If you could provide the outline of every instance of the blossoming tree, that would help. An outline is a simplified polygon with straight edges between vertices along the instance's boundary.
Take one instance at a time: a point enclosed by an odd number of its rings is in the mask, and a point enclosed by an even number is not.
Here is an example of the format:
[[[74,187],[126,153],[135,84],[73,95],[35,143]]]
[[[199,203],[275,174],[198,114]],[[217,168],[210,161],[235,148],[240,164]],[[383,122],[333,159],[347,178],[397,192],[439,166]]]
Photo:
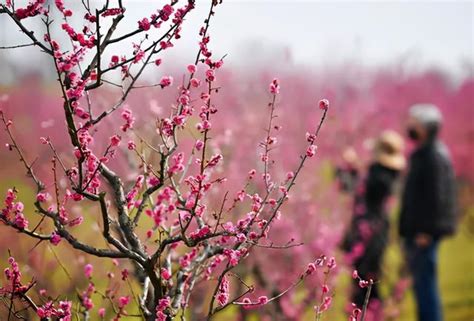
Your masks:
[[[0,3],[0,17],[9,19],[30,42],[13,47],[33,46],[50,57],[62,97],[62,110],[70,150],[58,150],[50,137],[34,137],[49,150],[51,171],[38,173],[38,165],[16,139],[22,133],[11,116],[0,110],[0,117],[8,138],[7,149],[17,154],[36,190],[36,200],[20,199],[14,186],[7,191],[0,217],[2,224],[18,231],[20,235],[112,261],[118,266],[132,266],[121,271],[122,283],[132,279],[139,285],[140,294],[131,289],[117,293],[112,287],[100,291],[94,284],[94,265],[84,265],[84,275],[89,285],[77,293],[77,299],[66,297],[50,298],[44,289],[34,295],[36,282],[22,279],[21,268],[14,258],[10,258],[1,295],[9,300],[8,317],[26,318],[32,311],[42,320],[57,319],[62,320],[98,318],[91,315],[94,304],[93,296],[99,293],[110,302],[97,310],[99,318],[110,316],[117,320],[126,315],[149,320],[166,320],[183,319],[192,312],[195,319],[209,320],[228,307],[257,308],[279,298],[294,288],[319,269],[327,275],[335,266],[335,261],[322,256],[302,269],[293,284],[283,291],[250,299],[255,288],[238,275],[235,268],[253,253],[256,247],[292,251],[293,245],[272,243],[272,224],[278,219],[285,220],[281,210],[306,162],[316,155],[318,136],[329,108],[326,98],[319,101],[320,121],[314,110],[314,128],[308,128],[306,151],[302,150],[296,168],[285,175],[271,175],[277,169],[272,154],[280,124],[275,123],[280,82],[276,79],[270,82],[268,108],[269,114],[263,139],[260,143],[262,167],[244,172],[246,183],[235,196],[225,192],[226,173],[222,171],[223,156],[213,150],[210,142],[214,134],[213,123],[218,121],[220,107],[212,99],[220,90],[217,80],[224,59],[214,57],[210,47],[209,25],[219,1],[211,0],[207,17],[198,32],[200,40],[196,55],[178,86],[176,102],[169,109],[169,116],[156,119],[154,137],[142,137],[135,132],[134,108],[126,105],[131,93],[145,87],[165,90],[174,87],[172,76],[163,76],[157,84],[147,84],[141,79],[145,69],[159,68],[162,63],[161,53],[172,49],[179,39],[187,17],[196,5],[194,0],[181,1],[173,0],[145,16],[120,35],[116,30],[127,14],[124,0],[108,1],[99,5],[83,0],[81,10],[72,10],[61,0],[50,6],[46,0],[31,0],[26,7],[19,7],[11,0]],[[98,246],[96,240],[82,240],[73,230],[84,221],[98,219],[104,245]],[[103,86],[119,89],[114,103],[102,107],[96,94]],[[318,317],[329,307],[331,300],[328,287],[324,282],[320,300],[315,304]],[[193,295],[202,283],[207,289],[206,309],[193,307]],[[32,19],[41,19],[46,33],[40,36],[24,23]],[[127,165],[138,164],[139,174],[127,175]],[[23,203],[34,202],[35,213],[26,212]],[[126,311],[133,303],[140,307],[135,315]],[[132,54],[121,54],[117,48],[132,47]],[[70,17],[79,17],[81,23],[74,25]],[[68,39],[66,43],[59,40],[59,32]],[[73,211],[73,207],[82,209],[83,215]],[[53,12],[60,15],[60,19],[51,19]],[[59,24],[62,32],[53,28]],[[113,118],[117,112],[121,118]]]

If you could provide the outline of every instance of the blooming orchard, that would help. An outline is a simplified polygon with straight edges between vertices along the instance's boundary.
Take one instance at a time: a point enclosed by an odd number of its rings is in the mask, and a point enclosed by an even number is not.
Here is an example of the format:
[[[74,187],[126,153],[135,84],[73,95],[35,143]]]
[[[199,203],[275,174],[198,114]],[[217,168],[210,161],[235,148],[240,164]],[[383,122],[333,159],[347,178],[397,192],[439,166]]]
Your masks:
[[[149,320],[174,320],[192,313],[194,319],[209,320],[229,306],[240,306],[245,309],[259,308],[279,299],[319,271],[325,275],[320,300],[315,300],[315,313],[319,318],[332,302],[327,276],[336,266],[334,259],[316,255],[307,267],[302,266],[288,287],[275,293],[263,293],[255,299],[251,294],[256,289],[239,276],[238,266],[253,257],[257,247],[293,251],[293,244],[277,244],[272,241],[272,228],[276,220],[286,221],[281,210],[307,161],[316,156],[320,131],[330,107],[327,99],[315,101],[304,149],[293,155],[296,167],[285,175],[279,175],[272,152],[278,141],[280,125],[276,125],[278,95],[285,87],[277,79],[271,80],[265,136],[259,146],[261,167],[237,172],[245,183],[235,196],[226,191],[226,174],[223,155],[211,144],[221,108],[214,100],[220,89],[217,82],[224,61],[212,53],[209,26],[219,1],[213,0],[200,31],[196,58],[187,66],[183,80],[177,83],[171,75],[164,75],[157,84],[142,85],[140,80],[145,69],[159,68],[166,63],[159,54],[172,49],[179,39],[187,17],[195,7],[195,1],[172,1],[147,14],[122,34],[117,34],[116,28],[127,15],[125,4],[118,0],[96,7],[83,0],[81,11],[70,10],[65,2],[58,0],[50,7],[45,0],[33,0],[25,7],[16,6],[14,0],[0,4],[1,17],[7,16],[35,46],[51,59],[62,98],[62,117],[66,123],[67,149],[57,149],[55,140],[48,136],[33,137],[47,149],[50,160],[40,166],[20,143],[21,129],[15,126],[14,116],[0,110],[0,116],[8,137],[7,149],[16,154],[36,188],[36,199],[23,199],[15,186],[6,191],[0,219],[2,223],[27,237],[113,262],[120,269],[121,279],[103,289],[96,288],[94,265],[84,264],[85,287],[76,290],[77,296],[50,297],[46,289],[36,290],[35,280],[25,281],[21,276],[21,269],[12,257],[1,292],[11,303],[7,314],[21,318],[35,313],[42,319],[71,320],[73,314],[92,319],[111,317],[115,320],[127,315]],[[177,96],[166,116],[154,117],[154,132],[144,138],[136,130],[135,106],[126,103],[131,93],[145,87],[163,90],[177,89]],[[75,232],[84,221],[96,220],[104,241],[101,245],[81,239]],[[103,87],[119,88],[114,104],[99,108],[97,92]],[[39,35],[26,27],[24,21],[38,18],[44,23],[46,34]],[[130,46],[131,54],[118,54],[116,44]],[[198,307],[195,293],[206,293],[208,299]],[[63,32],[69,43],[58,41],[57,32]],[[193,133],[193,143],[183,137],[188,130]],[[34,210],[26,211],[23,203],[34,203]],[[104,299],[98,307],[95,299],[99,294]],[[61,19],[51,19],[53,12],[59,12]],[[72,23],[71,17],[80,17],[80,23]],[[112,271],[106,275],[111,280],[116,278]],[[132,304],[140,308],[131,314]],[[62,30],[53,29],[59,23]],[[132,288],[138,285],[138,293]]]

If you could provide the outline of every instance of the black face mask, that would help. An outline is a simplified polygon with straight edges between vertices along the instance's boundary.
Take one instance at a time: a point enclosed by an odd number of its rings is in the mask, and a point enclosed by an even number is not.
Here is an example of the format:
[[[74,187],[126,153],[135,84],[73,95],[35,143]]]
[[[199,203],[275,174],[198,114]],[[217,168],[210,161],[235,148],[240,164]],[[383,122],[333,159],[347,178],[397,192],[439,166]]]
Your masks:
[[[407,134],[410,139],[414,141],[418,141],[419,139],[419,135],[417,131],[413,128],[408,128],[407,130]]]

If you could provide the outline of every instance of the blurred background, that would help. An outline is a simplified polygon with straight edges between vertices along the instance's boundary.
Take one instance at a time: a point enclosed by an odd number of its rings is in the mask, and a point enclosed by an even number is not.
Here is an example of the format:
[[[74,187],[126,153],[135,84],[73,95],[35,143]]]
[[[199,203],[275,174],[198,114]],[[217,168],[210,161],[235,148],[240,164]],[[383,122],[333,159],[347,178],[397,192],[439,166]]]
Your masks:
[[[308,166],[285,210],[289,224],[275,227],[282,243],[292,238],[305,244],[292,251],[264,251],[240,271],[268,292],[283,289],[294,279],[290,274],[321,254],[333,255],[342,260],[335,281],[335,304],[326,316],[326,320],[345,320],[351,268],[344,266],[338,246],[352,213],[350,193],[343,193],[334,173],[343,162],[341,153],[349,147],[353,149],[360,164],[367,164],[373,140],[383,129],[392,129],[404,135],[408,108],[415,103],[434,103],[442,110],[445,120],[441,136],[451,152],[456,173],[461,214],[459,232],[441,244],[439,278],[446,321],[465,321],[474,319],[474,82],[473,74],[474,52],[474,2],[452,1],[387,2],[383,1],[224,1],[217,9],[210,28],[211,46],[215,56],[225,56],[225,64],[217,79],[221,87],[217,100],[220,110],[212,147],[224,155],[229,176],[228,189],[236,190],[241,186],[242,175],[258,163],[258,144],[265,134],[261,125],[267,114],[268,84],[274,76],[280,79],[281,89],[277,110],[281,127],[279,146],[274,152],[280,174],[285,173],[299,160],[297,156],[305,145],[304,133],[318,122],[317,100],[327,97],[331,103],[329,118],[323,129],[317,159]],[[48,150],[33,139],[42,136],[50,136],[60,152],[68,149],[61,113],[61,100],[50,60],[38,50],[26,47],[13,50],[0,50],[0,99],[4,109],[21,129],[16,136],[25,145],[29,159],[37,157],[40,170],[49,171]],[[54,249],[48,245],[21,240],[7,228],[1,226],[0,258],[7,258],[9,248],[30,270],[26,272],[37,276],[40,286],[74,292],[73,278],[80,278],[83,264],[92,259],[69,253],[66,245]],[[180,80],[187,65],[193,61],[197,50],[198,30],[208,10],[208,1],[197,1],[197,9],[191,13],[180,40],[173,49],[164,53],[162,67],[147,70],[143,83],[156,83],[164,75],[170,74]],[[127,104],[133,109],[142,134],[152,135],[154,126],[149,117],[165,116],[176,98],[176,90],[157,90],[149,88],[132,94]],[[385,257],[381,285],[384,298],[392,296],[400,281],[399,272],[402,260],[396,228],[398,209],[398,193],[392,203],[390,245]],[[315,280],[281,300],[279,311],[289,320],[312,320],[312,290],[319,283]],[[21,197],[33,196],[33,190],[14,154],[3,148],[0,153],[0,191],[14,186],[21,187]],[[121,33],[157,7],[154,1],[124,0],[128,16],[117,33]],[[28,42],[6,17],[0,15],[0,47]],[[394,303],[393,320],[413,321],[415,316],[412,292],[407,291],[400,302]],[[271,320],[271,312],[241,311],[229,310],[223,320]],[[99,229],[92,216],[76,232],[81,238],[92,239]],[[95,98],[98,105],[107,106],[113,103],[113,89],[103,89]],[[118,47],[104,56],[106,62],[113,54],[132,53],[130,44]],[[44,26],[33,20],[26,23],[40,33]],[[280,267],[268,273],[260,273],[269,269],[269,262]],[[104,275],[116,267],[102,264]],[[78,6],[77,1],[65,1],[68,7]],[[0,137],[2,145],[8,141],[2,130]],[[52,30],[60,38],[62,29]]]

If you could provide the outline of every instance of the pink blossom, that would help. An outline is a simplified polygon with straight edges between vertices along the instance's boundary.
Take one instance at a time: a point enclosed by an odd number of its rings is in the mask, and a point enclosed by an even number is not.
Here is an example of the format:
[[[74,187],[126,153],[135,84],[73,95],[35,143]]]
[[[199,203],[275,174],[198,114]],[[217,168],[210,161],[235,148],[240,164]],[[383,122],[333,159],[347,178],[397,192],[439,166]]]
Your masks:
[[[166,321],[167,319],[167,317],[165,313],[162,312],[171,304],[171,301],[169,297],[165,297],[165,298],[160,299],[156,308],[156,317],[155,321]]]
[[[306,270],[306,274],[310,275],[311,274],[315,271],[316,271],[316,265],[313,263],[309,263]]]
[[[163,310],[168,307],[171,303],[171,301],[169,297],[164,297],[158,301],[158,304],[157,309],[162,310]]]
[[[247,239],[247,237],[242,233],[238,233],[236,237],[239,243],[242,243],[246,241]]]
[[[190,100],[190,99],[189,95],[185,94],[181,95],[178,99],[179,103],[183,105],[188,105]],[[182,122],[179,124],[181,125],[184,123]],[[184,117],[183,118],[184,120]]]
[[[329,101],[327,99],[323,99],[319,101],[319,108],[322,110],[327,110],[329,107]]]
[[[43,6],[44,0],[37,0],[30,2],[26,8],[19,8],[15,10],[15,17],[19,20],[25,19],[25,18],[37,16],[37,15],[42,13],[44,10],[42,6]]]
[[[160,273],[161,277],[165,280],[169,280],[171,278],[171,274],[168,269],[164,268],[161,268]]]
[[[191,232],[190,238],[194,239],[198,239],[203,238],[211,232],[209,226],[206,225],[196,231],[192,233]]]
[[[253,179],[254,175],[255,177],[256,171],[257,170],[253,169],[249,171],[248,176],[249,179]]]
[[[59,310],[57,310],[57,316],[64,321],[70,319],[71,315],[72,302],[70,301],[60,301],[59,304]]]
[[[98,311],[98,313],[99,317],[104,318],[105,316],[105,312],[106,312],[105,308],[100,308]]]
[[[60,243],[62,239],[60,235],[55,232],[54,231],[51,235],[50,242],[55,246],[56,246]]]
[[[82,119],[89,119],[90,117],[89,113],[84,110],[84,109],[80,107],[76,107],[74,111],[75,115]]]
[[[78,225],[82,224],[83,220],[83,217],[82,216],[78,216],[78,217],[70,221],[68,224],[70,227],[78,226]]]
[[[47,193],[43,193],[41,192],[36,195],[36,200],[39,202],[44,202],[49,198],[49,194]]]
[[[126,280],[128,278],[129,274],[129,273],[128,269],[124,269],[121,271],[122,279],[122,280]]]
[[[357,279],[359,277],[358,272],[357,270],[353,270],[352,274],[352,278],[355,279]]]
[[[73,193],[71,196],[72,199],[77,202],[80,201],[84,199],[84,196],[78,193]]]
[[[119,135],[115,135],[111,137],[110,138],[110,142],[111,146],[116,147],[120,144],[121,138]]]
[[[219,305],[222,306],[226,305],[229,299],[229,292],[230,284],[226,276],[224,276],[221,281],[218,291],[216,294],[216,299]]]
[[[362,311],[359,308],[355,307],[354,308],[350,316],[349,321],[358,321],[358,318]]]
[[[200,151],[203,147],[204,146],[204,142],[200,140],[197,140],[195,144],[195,146],[196,150]]]
[[[290,179],[294,178],[294,173],[290,171],[291,172],[288,172],[286,176],[287,180],[292,180]]]
[[[330,257],[332,258],[329,258],[329,260],[327,264],[327,266],[329,269],[333,269],[337,266],[336,261],[334,257]]]
[[[206,77],[208,81],[214,81],[215,79],[215,74],[214,70],[210,69],[209,68],[206,72]]]
[[[253,303],[252,302],[249,298],[244,298],[241,303],[245,306],[243,307],[249,306]]]
[[[173,77],[169,76],[163,76],[160,81],[160,86],[163,88],[167,87],[172,85],[173,81]]]
[[[307,132],[306,135],[306,139],[309,143],[313,144],[315,142],[316,136],[313,134]]]
[[[155,321],[166,321],[167,319],[166,313],[165,315],[162,311],[157,311],[156,313],[156,317]]]
[[[130,140],[127,145],[127,148],[130,150],[135,150],[136,148],[136,144],[132,141]]]
[[[91,278],[92,277],[93,267],[91,264],[86,264],[84,267],[84,273],[87,278]]]
[[[142,20],[138,21],[138,25],[140,29],[146,31],[150,29],[151,25],[149,20],[147,19],[149,18],[143,18]]]
[[[359,282],[359,286],[360,288],[364,288],[368,286],[369,284],[369,282],[365,280],[362,280],[362,278]]]
[[[86,310],[90,310],[93,309],[94,305],[93,301],[90,299],[91,298],[86,296],[82,298],[82,303],[84,307]]]
[[[29,223],[27,219],[26,219],[22,213],[17,213],[15,217],[15,221],[14,222],[15,226],[16,226],[21,229],[25,229],[27,228]]]
[[[167,4],[160,10],[160,18],[165,21],[167,21],[172,13],[174,12],[174,8],[171,5]]]
[[[160,47],[163,51],[164,50],[168,48],[173,47],[173,44],[169,41],[161,41],[160,43]]]
[[[91,14],[87,12],[84,16],[84,19],[88,20],[90,22],[95,23],[97,21],[97,17],[96,16]]]
[[[270,85],[270,92],[273,94],[278,94],[280,89],[280,88],[279,84],[278,79],[274,78]]]
[[[154,186],[156,186],[160,184],[160,181],[157,177],[153,176],[151,177],[150,177],[148,181],[149,185]]]
[[[327,310],[330,306],[332,302],[332,297],[328,296],[326,296],[325,298],[324,296],[323,302],[321,308],[320,310],[319,308],[319,311],[320,313]]]
[[[118,15],[123,13],[125,11],[121,8],[109,8],[111,9],[107,9],[101,14],[103,17],[112,16]]]
[[[315,145],[311,145],[307,148],[306,155],[309,157],[313,157],[315,155],[317,148],[317,146]]]
[[[260,296],[258,299],[258,303],[262,305],[263,305],[267,304],[269,300],[268,300],[267,296]]]
[[[129,304],[130,300],[130,297],[128,296],[123,296],[119,298],[119,307],[122,308]]]
[[[118,64],[119,60],[119,56],[115,55],[114,54],[111,58],[111,64],[116,65]]]
[[[188,72],[192,74],[196,72],[196,65],[192,64],[188,65],[187,68]]]
[[[200,80],[196,78],[192,78],[190,81],[190,82],[192,86],[192,87],[196,88],[200,86],[201,82]]]
[[[121,126],[122,131],[126,132],[129,129],[133,128],[133,125],[135,121],[135,116],[134,118],[132,112],[130,109],[126,109],[122,112],[121,116],[125,121],[126,122],[125,124]]]
[[[64,4],[63,0],[55,0],[56,7],[61,11],[62,11],[66,8],[64,8]]]

